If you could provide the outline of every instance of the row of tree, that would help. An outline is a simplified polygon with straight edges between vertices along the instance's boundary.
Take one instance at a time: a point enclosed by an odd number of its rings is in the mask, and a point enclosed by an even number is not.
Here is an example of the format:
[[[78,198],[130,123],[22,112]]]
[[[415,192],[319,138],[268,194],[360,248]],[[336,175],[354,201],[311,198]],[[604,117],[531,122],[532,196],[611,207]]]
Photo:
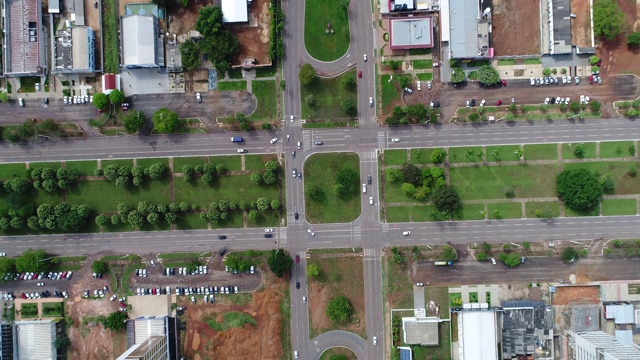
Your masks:
[[[149,178],[153,180],[158,180],[166,176],[167,172],[166,166],[162,163],[158,162],[146,168],[140,165],[137,165],[132,168],[128,166],[112,164],[108,165],[103,169],[95,169],[94,174],[96,176],[101,176],[110,181],[115,181],[116,186],[121,189],[127,189],[132,184],[136,186],[141,186],[146,178]]]
[[[237,203],[234,201],[228,202],[224,200],[211,203],[208,209],[200,213],[200,218],[207,221],[215,224],[219,222],[228,220],[232,212],[243,211],[248,211],[248,218],[255,221],[260,216],[261,212],[272,210],[278,210],[282,207],[278,200],[272,200],[262,197],[248,204],[244,202]]]
[[[28,119],[18,126],[4,127],[0,126],[0,140],[6,140],[13,144],[20,143],[33,138],[34,136],[38,135],[58,138],[63,136],[63,132],[61,126],[53,120],[49,119],[42,121],[37,121]]]
[[[124,93],[120,90],[114,89],[107,95],[103,93],[98,93],[94,94],[93,99],[93,103],[95,107],[99,110],[103,111],[107,109],[110,102],[115,105],[119,105],[125,102],[125,97]]]
[[[79,173],[75,170],[71,169],[69,170],[61,168],[56,171],[54,169],[47,167],[41,168],[34,168],[31,172],[30,176],[33,181],[33,186],[37,189],[43,189],[48,192],[53,192],[59,190],[67,190],[79,180]]]
[[[439,110],[430,108],[421,104],[412,104],[404,107],[397,105],[393,108],[392,113],[385,121],[389,125],[423,124],[436,123],[438,120]]]
[[[143,225],[145,221],[151,224],[157,224],[164,219],[169,224],[175,224],[179,221],[178,214],[198,210],[196,205],[190,205],[186,202],[166,204],[165,203],[155,204],[144,201],[138,203],[136,208],[132,208],[125,202],[118,204],[117,213],[110,216],[107,214],[99,214],[95,219],[96,225],[103,227],[109,224],[116,225],[121,223],[128,224],[133,228],[137,228]]]
[[[53,262],[47,261],[52,258],[42,249],[28,249],[19,256],[15,258],[5,257],[0,258],[0,274],[8,274],[32,272],[43,272],[48,270],[51,266]]]

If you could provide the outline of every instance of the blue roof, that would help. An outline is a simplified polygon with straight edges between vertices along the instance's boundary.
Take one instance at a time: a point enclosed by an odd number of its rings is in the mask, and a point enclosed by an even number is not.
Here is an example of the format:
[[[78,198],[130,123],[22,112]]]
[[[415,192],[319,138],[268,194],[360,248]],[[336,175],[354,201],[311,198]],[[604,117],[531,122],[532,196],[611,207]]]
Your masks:
[[[410,348],[401,348],[399,349],[400,353],[400,360],[412,360],[412,352]]]

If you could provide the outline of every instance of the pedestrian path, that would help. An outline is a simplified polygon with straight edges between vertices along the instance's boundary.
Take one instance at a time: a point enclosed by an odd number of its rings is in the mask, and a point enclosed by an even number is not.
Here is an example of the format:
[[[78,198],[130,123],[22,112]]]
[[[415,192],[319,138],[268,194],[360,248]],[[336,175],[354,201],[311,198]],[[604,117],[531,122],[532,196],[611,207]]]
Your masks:
[[[312,142],[313,130],[303,130],[303,134],[302,145],[307,144],[309,148],[311,148],[313,143]]]
[[[381,252],[377,249],[371,248],[369,249],[365,248],[364,250],[363,248],[364,256],[364,260],[377,260],[380,258],[381,254]]]
[[[279,244],[279,245],[286,246],[287,244],[287,228],[285,227],[281,227],[278,231],[277,240]]]
[[[362,239],[362,230],[361,225],[357,225],[359,226],[355,226],[352,230],[352,240],[356,242],[360,242]]]
[[[381,149],[385,149],[386,147],[386,132],[378,132],[378,137],[377,135],[378,141],[378,148]]]

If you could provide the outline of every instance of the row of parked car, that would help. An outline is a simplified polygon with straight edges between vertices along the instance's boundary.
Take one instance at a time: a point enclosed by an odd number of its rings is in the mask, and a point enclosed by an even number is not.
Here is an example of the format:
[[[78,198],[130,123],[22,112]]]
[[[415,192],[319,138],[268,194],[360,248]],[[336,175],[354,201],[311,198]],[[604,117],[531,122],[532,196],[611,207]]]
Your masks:
[[[30,272],[15,274],[5,274],[4,279],[6,281],[13,279],[14,280],[41,280],[45,279],[52,280],[58,280],[65,279],[70,280],[73,273],[72,271],[64,272],[49,272],[41,273],[35,272]],[[43,286],[42,284],[38,286]]]
[[[77,95],[75,96],[64,96],[63,100],[65,105],[66,104],[70,104],[68,105],[75,104],[84,104],[93,103],[93,96],[84,95],[84,96]]]
[[[24,299],[32,299],[47,298],[51,296],[52,294],[54,297],[63,298],[68,298],[68,293],[65,291],[60,292],[54,289],[53,293],[52,293],[48,291],[39,292],[23,293],[19,296]]]
[[[230,272],[234,274],[239,274],[240,272],[239,270],[235,269],[231,269],[227,266],[225,266],[225,270],[226,272]],[[252,264],[249,271],[246,271],[247,274],[254,274],[255,272],[255,268]]]

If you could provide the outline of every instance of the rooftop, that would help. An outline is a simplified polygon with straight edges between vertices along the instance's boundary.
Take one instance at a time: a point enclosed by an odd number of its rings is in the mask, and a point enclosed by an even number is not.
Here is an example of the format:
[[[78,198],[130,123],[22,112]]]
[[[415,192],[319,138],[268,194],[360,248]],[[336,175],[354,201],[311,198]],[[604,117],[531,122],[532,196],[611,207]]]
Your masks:
[[[221,0],[221,6],[223,14],[223,23],[248,22],[248,5],[247,0]]]
[[[570,17],[571,11],[570,4],[570,0],[548,0],[552,4],[552,8],[549,21],[550,21],[553,27],[551,47],[551,54],[565,54],[573,52],[572,51],[571,21]]]
[[[498,358],[497,347],[497,335],[496,312],[488,309],[484,310],[463,310],[458,313],[458,325],[459,341],[458,350],[459,354],[458,358],[461,360],[494,360]]]
[[[121,22],[122,30],[121,34],[122,38],[122,58],[124,67],[156,67],[156,36],[157,18],[152,15],[132,15],[122,17]]]
[[[449,46],[451,58],[486,58],[491,57],[490,49],[491,13],[483,14],[485,9],[480,10],[480,3],[476,1],[469,2],[468,0],[448,0],[448,21],[449,27],[445,30],[443,27],[443,33],[448,32],[448,36],[443,34],[443,39],[449,38]],[[443,6],[442,16],[445,17],[444,11],[447,7]],[[443,20],[443,24],[447,23]]]
[[[40,63],[40,49],[39,45],[40,35],[40,12],[41,2],[38,0],[5,0],[4,10],[6,15],[2,18],[5,22],[4,26],[6,46],[8,48],[5,54],[5,74],[22,74],[29,75],[41,72],[39,69]]]
[[[15,338],[16,344],[15,348],[18,354],[18,360],[26,359],[56,359],[57,353],[53,345],[56,331],[56,324],[50,320],[39,320],[37,321],[19,321],[15,322]]]
[[[418,319],[414,317],[406,317],[402,319],[404,338],[404,342],[407,344],[434,345],[439,345],[439,337],[438,328],[439,318],[432,318]]]
[[[640,358],[640,347],[634,344],[622,343],[621,341],[614,337],[601,331],[592,331],[588,332],[581,332],[574,335],[577,344],[586,342],[590,345],[589,348],[595,347],[599,353],[601,353],[603,359],[616,360],[636,360]]]
[[[395,49],[429,48],[433,47],[433,28],[432,17],[426,17],[394,18],[390,19],[390,48]]]

